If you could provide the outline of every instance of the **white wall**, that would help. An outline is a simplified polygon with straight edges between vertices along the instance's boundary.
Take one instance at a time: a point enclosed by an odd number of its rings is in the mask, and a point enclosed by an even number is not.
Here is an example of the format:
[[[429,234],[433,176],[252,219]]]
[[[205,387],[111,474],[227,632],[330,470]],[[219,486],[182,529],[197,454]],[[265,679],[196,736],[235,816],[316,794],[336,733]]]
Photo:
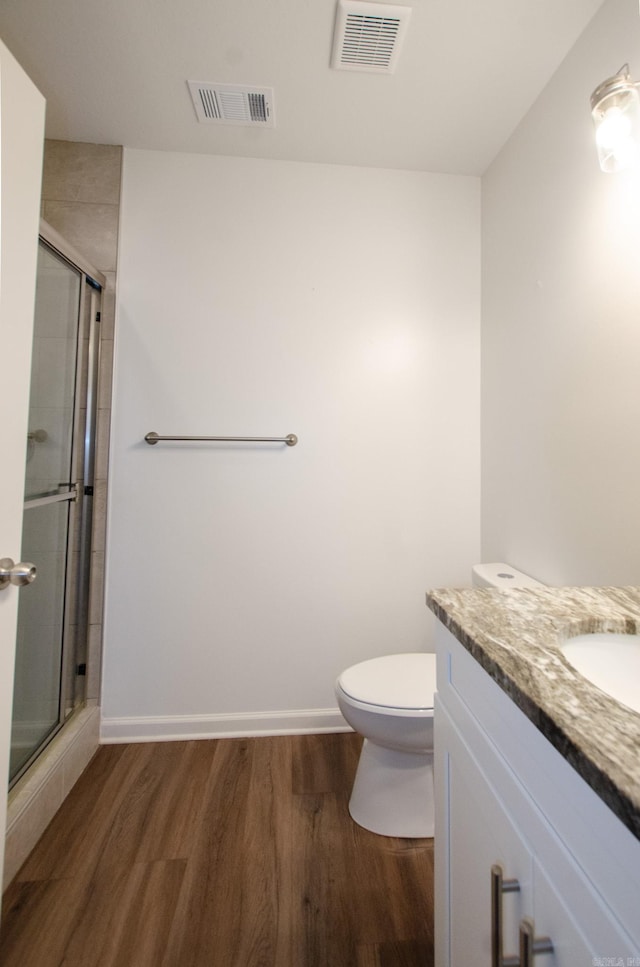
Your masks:
[[[431,649],[431,621],[423,599],[429,586],[465,583],[479,550],[479,182],[474,178],[126,150],[124,162],[110,490],[103,709],[105,739],[337,725],[333,679],[348,664],[391,651]],[[299,435],[299,446],[145,444],[142,437],[151,429],[166,435]]]
[[[637,0],[609,0],[601,9],[483,179],[482,428],[482,478],[483,560],[506,560],[541,579],[554,584],[638,584],[640,568],[640,173],[605,175],[598,169],[589,105],[591,90],[628,60],[634,79],[640,79],[640,23]]]

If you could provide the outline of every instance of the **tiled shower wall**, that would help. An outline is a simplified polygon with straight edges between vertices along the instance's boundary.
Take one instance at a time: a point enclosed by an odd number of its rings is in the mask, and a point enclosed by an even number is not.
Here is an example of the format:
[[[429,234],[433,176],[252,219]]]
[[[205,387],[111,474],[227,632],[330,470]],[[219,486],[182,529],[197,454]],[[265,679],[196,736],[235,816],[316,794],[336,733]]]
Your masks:
[[[103,294],[101,322],[101,365],[99,378],[96,465],[92,551],[86,698],[89,705],[99,701],[102,642],[102,622],[109,428],[110,424],[118,228],[122,156],[122,148],[117,146],[47,140],[45,144],[43,176],[42,217],[106,276],[106,290]]]
[[[106,290],[103,294],[101,320],[101,364],[99,377],[96,464],[90,594],[90,626],[87,659],[86,699],[89,707],[74,715],[9,794],[3,886],[11,881],[92,757],[98,745],[100,684],[108,452],[111,405],[116,269],[122,150],[116,146],[46,141],[44,155],[42,217],[106,277]]]

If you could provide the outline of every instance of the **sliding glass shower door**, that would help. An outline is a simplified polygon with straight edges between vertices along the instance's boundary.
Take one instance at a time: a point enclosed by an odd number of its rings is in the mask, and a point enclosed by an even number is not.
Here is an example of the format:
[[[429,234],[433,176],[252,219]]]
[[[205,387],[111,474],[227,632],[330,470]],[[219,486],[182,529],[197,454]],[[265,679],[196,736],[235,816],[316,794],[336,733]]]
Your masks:
[[[90,462],[85,459],[85,447],[95,424],[91,410],[92,382],[97,366],[90,361],[91,326],[99,315],[95,311],[96,287],[85,274],[42,239],[39,246],[25,487],[22,558],[37,565],[37,581],[23,589],[19,604],[10,775],[15,782],[62,725],[82,696],[82,654],[86,640],[86,608],[89,555],[85,553],[88,537],[91,489],[84,476]]]

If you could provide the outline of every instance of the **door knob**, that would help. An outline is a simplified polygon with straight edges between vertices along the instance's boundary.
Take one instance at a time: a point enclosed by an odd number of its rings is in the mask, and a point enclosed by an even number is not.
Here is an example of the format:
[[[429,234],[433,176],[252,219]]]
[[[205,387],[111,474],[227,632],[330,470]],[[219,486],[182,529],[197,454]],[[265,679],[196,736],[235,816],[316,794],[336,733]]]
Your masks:
[[[10,584],[20,587],[32,583],[36,577],[36,567],[33,563],[23,562],[16,563],[10,558],[2,558],[0,561],[0,590],[5,588]]]

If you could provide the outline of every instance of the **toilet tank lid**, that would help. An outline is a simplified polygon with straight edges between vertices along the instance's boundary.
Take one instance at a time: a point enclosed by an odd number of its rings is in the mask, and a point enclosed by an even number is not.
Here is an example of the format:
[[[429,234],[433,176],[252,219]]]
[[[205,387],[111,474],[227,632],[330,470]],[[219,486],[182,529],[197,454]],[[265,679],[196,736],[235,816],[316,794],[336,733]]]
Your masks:
[[[344,671],[338,678],[339,685],[346,694],[358,701],[390,708],[415,709],[428,709],[433,708],[436,685],[436,659],[434,654],[422,653],[405,653],[371,659],[352,666]]]
[[[545,586],[541,582],[503,562],[477,564],[472,567],[472,582],[475,587],[486,587],[499,589],[520,588],[541,588]]]

